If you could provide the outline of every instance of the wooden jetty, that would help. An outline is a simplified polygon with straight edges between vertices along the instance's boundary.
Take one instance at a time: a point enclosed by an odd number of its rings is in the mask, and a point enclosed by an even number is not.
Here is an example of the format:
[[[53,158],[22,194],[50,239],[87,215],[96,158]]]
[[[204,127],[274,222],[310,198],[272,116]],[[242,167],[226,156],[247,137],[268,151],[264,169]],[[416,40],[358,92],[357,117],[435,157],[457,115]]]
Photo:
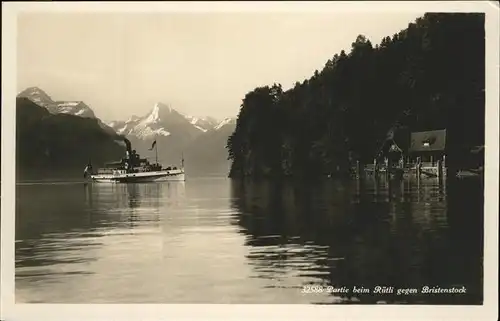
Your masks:
[[[374,159],[373,164],[367,164],[361,167],[358,161],[354,169],[357,177],[366,176],[376,177],[381,175],[397,179],[401,179],[408,176],[445,178],[447,172],[446,163],[446,129],[421,132],[413,132],[410,134],[408,148],[405,150],[399,147],[394,138],[394,133],[384,142],[379,152]]]

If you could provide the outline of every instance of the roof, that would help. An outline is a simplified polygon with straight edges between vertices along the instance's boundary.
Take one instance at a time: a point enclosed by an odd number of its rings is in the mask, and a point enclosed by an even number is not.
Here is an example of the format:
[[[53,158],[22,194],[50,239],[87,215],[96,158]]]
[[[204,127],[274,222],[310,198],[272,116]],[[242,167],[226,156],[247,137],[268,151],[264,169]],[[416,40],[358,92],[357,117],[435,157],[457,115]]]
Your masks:
[[[409,128],[405,126],[400,126],[397,130],[394,137],[394,141],[398,146],[398,147],[404,151],[406,151],[409,149],[410,141],[410,132]]]
[[[403,152],[402,150],[393,139],[392,142],[392,143],[389,149],[389,152],[397,152],[401,153]]]
[[[376,155],[377,158],[387,154],[387,153],[392,152],[403,153],[403,151],[408,149],[410,133],[406,126],[402,126],[397,128],[391,128],[386,135],[386,137]]]
[[[409,150],[411,152],[416,152],[439,151],[444,151],[446,146],[446,130],[444,129],[442,130],[437,130],[421,132],[415,132],[411,133],[410,147]]]

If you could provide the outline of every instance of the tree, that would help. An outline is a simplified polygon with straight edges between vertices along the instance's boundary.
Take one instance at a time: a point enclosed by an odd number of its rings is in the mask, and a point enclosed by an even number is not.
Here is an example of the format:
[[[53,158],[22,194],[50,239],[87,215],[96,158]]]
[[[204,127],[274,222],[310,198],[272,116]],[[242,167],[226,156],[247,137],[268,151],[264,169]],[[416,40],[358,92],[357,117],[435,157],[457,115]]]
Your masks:
[[[475,13],[431,13],[424,16],[409,24],[407,29],[383,38],[379,46],[374,47],[368,38],[360,34],[352,44],[350,54],[342,51],[326,62],[322,71],[316,70],[310,79],[295,83],[293,88],[284,92],[279,84],[257,88],[247,94],[242,103],[235,131],[228,140],[227,147],[232,164],[230,176],[278,176],[285,175],[308,177],[334,173],[346,173],[355,160],[363,162],[372,160],[390,128],[407,127],[414,131],[447,128],[448,141],[454,151],[459,151],[465,145],[484,145],[484,15]]]

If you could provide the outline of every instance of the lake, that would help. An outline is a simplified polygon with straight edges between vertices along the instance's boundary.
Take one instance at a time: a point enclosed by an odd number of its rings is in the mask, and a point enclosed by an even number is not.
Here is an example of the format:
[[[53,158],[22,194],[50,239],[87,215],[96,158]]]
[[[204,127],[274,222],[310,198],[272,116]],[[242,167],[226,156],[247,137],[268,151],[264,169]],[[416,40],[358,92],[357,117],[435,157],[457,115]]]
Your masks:
[[[382,179],[344,182],[329,180],[313,183],[234,181],[225,177],[197,178],[188,177],[186,182],[127,184],[89,184],[68,181],[18,182],[16,189],[16,211],[15,282],[17,303],[228,303],[370,304],[377,303],[434,304],[483,304],[483,182],[474,178],[444,180],[430,179],[393,182]],[[461,293],[421,293],[424,286],[435,289],[460,289]]]

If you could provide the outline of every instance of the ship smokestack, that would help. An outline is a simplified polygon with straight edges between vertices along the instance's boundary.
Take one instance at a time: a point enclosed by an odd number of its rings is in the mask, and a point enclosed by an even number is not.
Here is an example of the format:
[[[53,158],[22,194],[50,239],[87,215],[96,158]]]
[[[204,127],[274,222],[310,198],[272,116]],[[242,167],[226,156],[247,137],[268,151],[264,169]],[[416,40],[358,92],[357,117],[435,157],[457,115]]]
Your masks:
[[[126,138],[124,136],[123,141],[125,142],[127,150],[127,157],[128,157],[132,154],[132,150],[130,141]]]
[[[132,154],[132,144],[130,144],[130,142],[127,138],[123,137],[123,141],[125,142],[125,145],[127,145],[127,151],[128,155]]]
[[[126,137],[119,135],[118,134],[115,141],[124,142],[126,146],[126,159],[131,159],[132,154],[132,150],[131,143]]]

